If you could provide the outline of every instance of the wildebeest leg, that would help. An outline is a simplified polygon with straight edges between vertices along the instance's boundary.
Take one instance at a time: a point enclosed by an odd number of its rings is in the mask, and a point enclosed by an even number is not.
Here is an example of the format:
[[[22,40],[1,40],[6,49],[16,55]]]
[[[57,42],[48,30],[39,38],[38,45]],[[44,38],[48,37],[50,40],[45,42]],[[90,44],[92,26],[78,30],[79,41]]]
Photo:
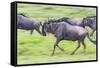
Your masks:
[[[63,52],[64,52],[64,48],[63,50],[58,44],[57,47]]]
[[[55,44],[54,45],[53,51],[51,55],[52,57],[54,55],[55,49],[58,44],[60,41],[61,40],[56,40]]]
[[[34,30],[33,28],[30,33],[32,36],[32,34]]]
[[[39,28],[35,28],[37,32],[41,34],[41,32]]]
[[[78,41],[78,45],[77,48],[70,54],[72,55],[79,49],[80,45],[80,41]]]
[[[84,54],[86,50],[86,44],[84,43],[84,39],[82,42],[84,49]]]
[[[90,35],[91,36],[93,36],[93,33],[96,31],[94,30],[93,30]]]

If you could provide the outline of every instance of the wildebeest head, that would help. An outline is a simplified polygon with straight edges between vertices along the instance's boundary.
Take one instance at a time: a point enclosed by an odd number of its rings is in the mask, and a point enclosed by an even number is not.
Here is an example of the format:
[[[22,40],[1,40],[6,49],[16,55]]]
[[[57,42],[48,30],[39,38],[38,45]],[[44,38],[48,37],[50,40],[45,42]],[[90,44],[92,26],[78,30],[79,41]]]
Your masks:
[[[88,17],[88,21],[89,20],[87,24],[89,26],[92,28],[95,28],[96,26],[96,16],[91,16],[93,17]]]
[[[43,36],[47,36],[45,35],[50,32],[50,23],[47,21],[46,20],[42,26],[42,32]]]
[[[84,17],[82,23],[81,24],[83,27],[88,26],[92,28],[95,28],[96,26],[96,16],[89,16],[85,18]]]

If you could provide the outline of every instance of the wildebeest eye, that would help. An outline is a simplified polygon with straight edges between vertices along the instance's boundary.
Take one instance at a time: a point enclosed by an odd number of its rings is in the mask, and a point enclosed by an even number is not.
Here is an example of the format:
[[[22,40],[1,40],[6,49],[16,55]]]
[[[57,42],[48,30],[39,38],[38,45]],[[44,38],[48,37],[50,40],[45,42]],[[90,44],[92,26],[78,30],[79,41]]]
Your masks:
[[[49,22],[46,24],[51,24]]]

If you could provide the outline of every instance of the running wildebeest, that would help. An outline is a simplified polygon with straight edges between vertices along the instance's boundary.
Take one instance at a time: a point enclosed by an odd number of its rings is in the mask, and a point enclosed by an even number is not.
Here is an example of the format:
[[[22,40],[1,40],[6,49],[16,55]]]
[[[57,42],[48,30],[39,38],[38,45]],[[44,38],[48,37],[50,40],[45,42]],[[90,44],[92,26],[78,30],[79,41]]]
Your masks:
[[[64,21],[72,25],[75,25],[80,26],[85,28],[85,26],[87,26],[91,28],[93,30],[90,34],[90,36],[92,36],[96,29],[96,16],[88,16],[84,18],[83,18],[82,22],[81,20],[72,19],[67,17],[64,17],[59,19],[60,21]]]
[[[82,25],[90,27],[93,31],[90,33],[90,35],[91,37],[96,30],[96,16],[89,16],[85,18],[83,18],[82,24],[81,22]]]
[[[33,30],[35,30],[39,33],[41,34],[40,27],[41,26],[42,26],[41,22],[38,20],[32,20],[28,17],[24,16],[20,14],[17,14],[17,28],[20,29],[27,30],[31,30],[31,35],[33,32]]]
[[[93,30],[90,34],[91,37],[96,30],[96,16],[88,16],[84,18],[83,19],[82,21],[78,19],[73,19],[66,17],[61,18],[58,20],[63,21],[64,21],[72,25],[75,25],[80,26],[84,28],[87,26],[91,28]],[[96,40],[91,40],[95,43],[93,44],[96,44]]]
[[[91,28],[93,30],[90,34],[90,36],[92,36],[96,29],[96,16],[88,16],[84,18],[83,18],[82,22],[80,19],[73,19],[66,17],[64,17],[57,20],[59,21],[63,21],[68,23],[72,25],[80,26],[84,28],[86,27],[84,26],[87,26]],[[92,38],[91,41],[93,41],[96,46],[96,40],[92,40]]]
[[[60,50],[64,52],[64,50],[57,44],[62,40],[76,41],[78,42],[78,46],[77,47],[71,54],[72,56],[77,50],[78,49],[79,49],[81,43],[82,43],[84,47],[84,51],[85,53],[86,45],[84,42],[86,35],[93,44],[94,42],[90,39],[89,34],[86,29],[82,28],[84,27],[76,26],[72,25],[63,21],[62,22],[60,21],[61,22],[56,21],[58,22],[55,22],[51,21],[53,22],[47,21],[46,20],[42,27],[42,33],[45,37],[47,34],[47,33],[51,33],[56,37],[56,41],[54,45],[53,51],[51,55],[53,56],[55,51],[55,49],[57,46]]]

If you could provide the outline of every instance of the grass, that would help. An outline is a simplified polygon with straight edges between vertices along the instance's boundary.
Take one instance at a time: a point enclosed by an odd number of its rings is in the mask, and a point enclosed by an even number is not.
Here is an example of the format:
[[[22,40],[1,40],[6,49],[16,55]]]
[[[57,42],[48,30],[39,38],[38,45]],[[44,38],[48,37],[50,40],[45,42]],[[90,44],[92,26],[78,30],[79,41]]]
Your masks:
[[[92,60],[96,60],[96,46],[90,42],[86,37],[85,42],[87,46],[86,52],[84,55],[83,50],[83,46],[81,46],[79,50],[74,54],[76,55],[70,55],[73,50],[77,47],[77,42],[70,41],[64,40],[59,43],[59,44],[65,51],[65,53],[61,52],[58,48],[56,49],[55,54],[54,56],[50,56],[51,53],[56,39],[55,38],[53,35],[46,36],[42,36],[35,31],[34,32],[31,36],[30,33],[30,31],[22,30],[18,29],[17,32],[18,32],[17,47],[17,58],[19,66],[21,64],[31,64],[44,63],[61,62],[79,61]],[[66,17],[77,18],[82,19],[84,17],[92,15],[96,15],[96,11],[95,8],[91,8],[77,7],[60,6],[54,6],[46,5],[48,6],[40,5],[34,5],[30,4],[32,5],[22,4],[18,4],[18,12],[24,13],[28,16],[29,16],[34,19],[35,18],[36,18],[42,21],[42,24],[48,17],[53,18],[57,18]],[[96,39],[96,33],[95,33],[92,38]]]
[[[18,12],[20,12],[24,13],[29,16],[33,18],[36,18],[41,20],[45,20],[49,17],[52,18],[56,18],[67,17],[65,16],[70,17],[75,17],[82,18],[87,16],[96,15],[96,9],[95,8],[91,8],[77,7],[63,6],[57,6],[45,5],[47,6],[43,5],[31,5],[33,4],[29,5],[25,4],[24,5],[22,4],[18,4]],[[51,8],[52,9],[47,9],[47,8]]]
[[[66,40],[60,42],[59,44],[63,49],[64,47],[65,53],[63,53],[57,48],[54,56],[50,56],[51,52],[52,52],[53,44],[55,43],[55,39],[52,35],[45,37],[44,37],[40,35],[36,32],[35,31],[33,35],[30,35],[29,31],[26,31],[18,30],[18,47],[17,45],[18,53],[17,51],[18,55],[17,53],[18,57],[18,64],[31,64],[35,63],[33,64],[38,63],[45,63],[49,62],[47,63],[54,62],[61,62],[76,61],[91,60],[95,60],[96,58],[96,49],[95,45],[93,45],[87,38],[86,40],[88,41],[85,41],[87,45],[86,53],[84,55],[83,50],[83,46],[81,46],[81,48],[74,54],[76,55],[71,56],[73,55],[70,55],[72,51],[76,48],[77,44],[77,42],[68,41],[64,41]]]

